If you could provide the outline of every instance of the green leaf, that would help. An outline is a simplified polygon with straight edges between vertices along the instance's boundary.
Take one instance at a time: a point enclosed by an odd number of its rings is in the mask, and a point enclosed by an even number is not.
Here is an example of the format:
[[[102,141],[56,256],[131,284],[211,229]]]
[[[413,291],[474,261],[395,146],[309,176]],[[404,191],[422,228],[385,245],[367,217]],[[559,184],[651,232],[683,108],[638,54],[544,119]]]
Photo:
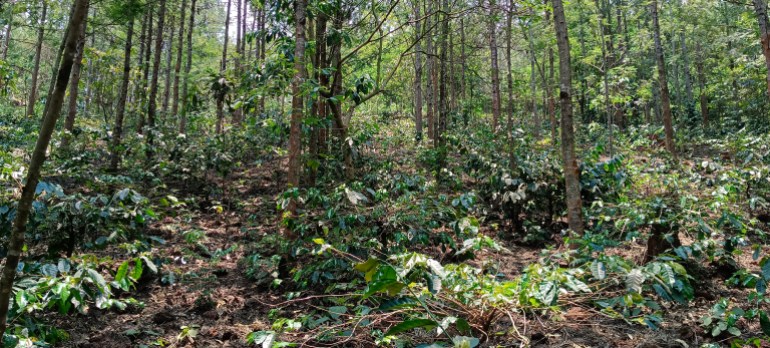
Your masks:
[[[46,264],[41,267],[41,273],[46,276],[51,277],[56,277],[57,273],[58,273],[58,269],[57,265],[51,264]]]
[[[88,276],[94,281],[99,289],[99,290],[104,291],[107,289],[107,285],[105,280],[102,275],[93,269],[88,268],[87,271]]]
[[[130,275],[129,276],[134,282],[138,281],[140,279],[143,272],[143,266],[142,259],[140,258],[135,260],[135,264],[133,269]]]
[[[343,306],[334,306],[328,308],[329,314],[332,319],[338,319],[341,315],[346,313],[347,311],[347,307]]]
[[[594,278],[598,280],[602,280],[606,278],[606,268],[604,264],[600,261],[594,261],[591,265],[590,269]]]
[[[128,261],[124,261],[119,267],[116,273],[115,277],[115,281],[119,283],[123,281],[125,278],[127,274],[128,270]]]
[[[762,276],[765,281],[766,281],[770,280],[770,260],[768,259],[767,258],[763,264],[762,263],[761,270]]]
[[[769,319],[766,311],[760,311],[760,325],[763,333],[766,335],[770,336],[770,317]]]
[[[354,269],[358,270],[358,271],[366,273],[373,269],[379,265],[379,261],[377,259],[373,258],[369,258],[367,261],[354,265]]]
[[[383,303],[378,309],[382,311],[394,310],[399,309],[415,307],[419,305],[419,302],[415,298],[411,297],[401,297],[389,300]]]
[[[411,320],[407,320],[401,323],[394,326],[387,331],[386,336],[394,335],[411,330],[418,328],[422,328],[426,330],[430,330],[438,325],[435,321],[428,319],[413,319]]]
[[[67,273],[69,272],[71,267],[69,261],[65,259],[59,259],[57,267],[59,272],[62,273]]]

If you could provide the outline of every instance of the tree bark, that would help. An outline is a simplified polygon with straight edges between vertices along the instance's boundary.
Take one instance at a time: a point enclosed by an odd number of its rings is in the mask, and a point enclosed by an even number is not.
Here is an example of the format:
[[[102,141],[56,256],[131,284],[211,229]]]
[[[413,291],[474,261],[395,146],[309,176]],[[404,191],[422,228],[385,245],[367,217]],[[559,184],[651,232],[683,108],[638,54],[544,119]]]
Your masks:
[[[564,171],[566,192],[568,223],[570,229],[578,235],[582,235],[584,230],[582,211],[582,202],[580,190],[579,171],[574,148],[575,144],[573,124],[573,115],[571,95],[571,65],[570,48],[568,36],[568,29],[563,7],[562,0],[553,0],[553,7],[554,21],[559,58],[560,84],[561,128],[562,155],[564,162]]]
[[[423,134],[422,115],[422,90],[421,86],[422,82],[422,69],[421,36],[422,36],[420,14],[420,0],[414,0],[414,32],[416,44],[415,45],[415,54],[414,69],[415,73],[414,82],[414,109],[415,129],[416,133],[415,138],[416,142],[421,142]]]
[[[115,120],[115,125],[112,139],[109,170],[117,172],[121,159],[121,143],[123,128],[123,122],[127,97],[130,81],[131,63],[130,65],[134,22],[132,17],[128,24],[126,40],[124,51],[124,56],[122,82],[118,98]]]
[[[517,165],[515,157],[513,142],[513,123],[514,101],[514,89],[512,65],[512,37],[513,29],[512,25],[513,21],[514,3],[512,0],[510,6],[507,12],[506,39],[507,89],[507,115],[506,138],[509,149],[509,166],[512,171],[516,169]]]
[[[27,104],[27,110],[26,114],[29,118],[34,116],[34,108],[36,104],[39,72],[41,56],[41,52],[44,38],[45,28],[45,23],[47,11],[47,2],[44,0],[42,2],[42,8],[41,17],[39,23],[38,33],[35,54],[34,65],[31,78],[31,87]]]
[[[497,132],[498,122],[499,122],[501,105],[500,96],[500,87],[499,70],[496,33],[495,12],[496,5],[495,0],[489,0],[488,41],[490,49],[492,90],[492,111],[493,117],[492,124],[493,132]]]
[[[185,28],[185,20],[186,0],[182,0],[180,11],[180,23],[177,47],[177,54],[174,69],[174,78],[172,108],[171,114],[173,118],[176,118],[178,114],[179,100],[179,96],[180,74],[183,57]]]
[[[295,0],[295,27],[294,76],[292,82],[292,104],[289,145],[289,156],[287,180],[287,184],[288,188],[298,188],[300,183],[301,169],[301,126],[303,115],[303,102],[302,87],[306,79],[306,74],[304,65],[305,61],[305,34],[307,0]],[[292,204],[291,214],[295,214],[296,205]]]
[[[705,90],[706,86],[706,78],[703,67],[704,63],[704,59],[700,43],[697,43],[696,46],[696,60],[697,58],[696,67],[697,73],[698,75],[699,91],[700,109],[701,113],[702,123],[704,130],[708,129],[709,125],[709,118],[708,97]]]
[[[146,113],[149,113],[148,106],[149,102],[146,87],[150,78],[150,62],[152,55],[153,19],[153,13],[154,3],[147,10],[147,31],[145,39],[145,55],[143,65],[143,75],[140,88],[142,101],[142,110],[139,114],[139,122],[137,128],[137,134],[143,134],[144,130]]]
[[[179,127],[179,133],[184,135],[186,131],[187,115],[189,111],[188,100],[188,82],[192,64],[193,41],[192,39],[194,30],[195,22],[196,0],[191,0],[189,28],[187,34],[187,58],[183,80],[182,93],[182,109]]]
[[[752,0],[753,5],[757,16],[759,25],[761,42],[761,46],[762,52],[765,58],[767,79],[767,90],[768,98],[770,98],[770,23],[768,23],[767,4],[765,0]]]
[[[550,126],[551,138],[553,144],[555,145],[557,141],[557,128],[555,112],[555,99],[552,92],[554,77],[554,56],[552,44],[548,44],[547,52],[547,56],[549,67],[549,73],[547,79],[544,79],[544,89],[547,101],[547,107]],[[546,22],[550,22],[550,11],[546,9]],[[545,0],[546,4],[549,0]]]
[[[6,60],[11,37],[12,29],[12,21],[9,21],[9,22],[6,27],[6,32],[5,30],[3,49],[1,58],[2,60]]]
[[[74,123],[77,112],[77,104],[79,89],[79,84],[82,67],[82,61],[84,53],[86,38],[86,24],[84,23],[81,27],[79,35],[76,54],[70,80],[68,112],[64,125],[65,135],[62,139],[62,147],[67,148],[72,136],[72,131],[74,127]]]
[[[156,121],[158,85],[159,75],[161,67],[161,57],[163,41],[163,35],[166,6],[166,0],[160,0],[159,3],[160,8],[158,15],[157,32],[155,40],[154,63],[154,67],[150,84],[147,118],[148,130],[146,140],[147,138],[147,149],[146,154],[148,159],[151,159],[154,155],[154,130]]]
[[[674,134],[669,92],[667,80],[665,63],[663,49],[661,42],[660,28],[659,24],[657,0],[652,0],[650,6],[652,15],[655,52],[659,77],[660,93],[662,108],[662,112],[665,134],[665,141],[666,149],[675,157],[677,156],[674,145]]]
[[[433,1],[427,0],[426,23],[425,21],[424,37],[426,40],[426,50],[427,54],[426,61],[426,84],[425,95],[427,104],[426,117],[428,138],[432,140],[435,138],[435,120],[434,114],[435,108],[434,79],[433,81],[435,59],[433,55],[433,41],[431,33],[432,31],[433,5]]]
[[[229,29],[231,10],[231,6],[232,0],[227,0],[227,6],[224,37],[223,50],[220,71],[220,78],[224,80],[227,66],[227,55],[229,40]],[[226,95],[225,93],[221,93],[217,98],[217,107],[216,134],[220,134],[223,130],[224,114],[224,99]]]
[[[439,110],[438,131],[436,137],[438,146],[445,146],[444,132],[445,134],[449,108],[447,88],[450,82],[447,60],[448,54],[448,47],[449,25],[450,18],[448,14],[449,12],[449,0],[444,0],[441,7],[443,15],[442,16],[440,42],[440,60],[439,75],[440,79],[439,86]],[[441,162],[441,167],[443,168],[445,160],[442,155]]]
[[[687,46],[684,32],[681,32],[680,35],[682,60],[682,64],[683,74],[685,85],[685,94],[687,99],[685,104],[689,113],[693,108],[694,97],[693,95],[692,76],[691,78],[689,59],[689,54]]]
[[[173,49],[174,27],[173,22],[169,21],[168,26],[169,29],[166,54],[165,73],[163,100],[161,110],[164,117],[168,115],[168,110],[171,93],[171,83],[172,67]]]
[[[42,167],[45,160],[47,149],[61,111],[75,56],[80,26],[85,23],[88,10],[88,0],[76,0],[74,5],[72,15],[69,20],[67,35],[64,39],[66,43],[62,61],[56,76],[56,86],[47,101],[52,105],[45,113],[37,141],[29,165],[25,182],[18,205],[9,242],[8,252],[0,281],[0,333],[5,331],[7,327],[7,317],[14,280],[25,242],[25,233]]]

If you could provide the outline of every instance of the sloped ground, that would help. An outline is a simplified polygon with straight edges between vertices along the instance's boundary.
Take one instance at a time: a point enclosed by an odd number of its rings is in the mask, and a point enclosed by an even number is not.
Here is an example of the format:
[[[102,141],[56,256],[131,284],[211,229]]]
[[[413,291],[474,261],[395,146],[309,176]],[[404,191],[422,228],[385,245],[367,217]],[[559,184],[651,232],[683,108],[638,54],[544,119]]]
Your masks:
[[[134,292],[123,294],[144,303],[144,308],[133,308],[123,312],[92,310],[89,314],[62,316],[51,314],[52,325],[67,330],[73,339],[65,343],[63,347],[135,347],[150,346],[187,347],[246,347],[246,335],[253,331],[270,330],[269,312],[277,308],[298,315],[311,310],[322,303],[323,295],[305,292],[300,299],[286,302],[284,289],[267,289],[246,278],[245,271],[239,261],[252,251],[248,247],[265,235],[281,233],[274,199],[284,186],[281,161],[275,160],[226,179],[237,186],[230,193],[238,207],[227,207],[221,214],[209,209],[165,218],[152,226],[151,233],[165,240],[165,244],[154,244],[154,256],[171,260],[162,273],[173,273],[176,279],[173,285],[163,285],[158,278],[142,284]],[[652,331],[639,324],[611,317],[592,306],[593,301],[613,295],[596,293],[573,297],[565,296],[560,302],[561,311],[510,312],[499,317],[482,346],[520,347],[696,347],[708,342],[727,344],[732,337],[725,336],[713,337],[700,326],[700,320],[720,297],[726,297],[736,304],[746,304],[748,290],[727,287],[723,281],[731,275],[714,263],[699,266],[695,286],[696,298],[686,306],[663,302],[665,317],[660,330]],[[510,242],[503,242],[510,253],[483,251],[470,264],[481,266],[480,260],[495,262],[505,279],[513,279],[529,264],[537,262],[541,254],[540,248],[526,247]],[[606,252],[640,260],[645,247],[641,241],[625,243]],[[313,333],[300,332],[281,339],[294,342],[301,346],[313,346]],[[337,342],[340,347],[374,347],[374,342],[364,337]],[[760,336],[761,331],[757,323],[740,322],[739,326],[746,336]],[[757,271],[759,265],[747,253],[737,258],[740,266]],[[183,231],[202,230],[205,236],[198,244],[186,240]],[[482,231],[490,235],[498,233],[489,226],[482,226]],[[563,246],[556,245],[552,252],[564,251]],[[696,165],[697,161],[685,161],[684,165]]]

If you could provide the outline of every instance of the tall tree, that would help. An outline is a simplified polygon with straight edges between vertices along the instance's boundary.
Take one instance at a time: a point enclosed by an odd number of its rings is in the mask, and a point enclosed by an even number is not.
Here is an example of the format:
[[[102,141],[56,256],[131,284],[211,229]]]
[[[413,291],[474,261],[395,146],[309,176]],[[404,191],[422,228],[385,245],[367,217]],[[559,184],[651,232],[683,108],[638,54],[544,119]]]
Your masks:
[[[496,132],[500,116],[501,107],[500,92],[499,69],[498,61],[497,32],[496,18],[495,11],[497,11],[495,0],[489,0],[488,7],[489,5],[488,32],[488,44],[490,49],[491,69],[492,97],[492,113],[493,118],[492,127],[494,132]]]
[[[175,118],[178,114],[179,99],[179,95],[180,73],[182,62],[184,46],[185,24],[185,20],[186,0],[182,0],[180,8],[180,17],[179,32],[177,42],[177,54],[174,69],[174,76],[173,91],[171,115]]]
[[[84,53],[86,38],[86,24],[81,26],[78,40],[77,51],[74,64],[72,71],[69,93],[68,113],[64,125],[64,129],[67,133],[62,140],[62,147],[66,148],[68,145],[71,138],[78,107],[79,84],[82,68],[82,62]]]
[[[657,0],[652,0],[650,6],[652,16],[653,26],[654,46],[658,72],[658,78],[663,121],[664,125],[666,149],[674,156],[676,155],[674,144],[674,136],[672,116],[670,101],[670,97],[667,79],[664,55],[661,39],[658,12]]]
[[[184,75],[182,89],[182,111],[179,126],[179,133],[183,135],[186,131],[187,115],[189,111],[188,98],[188,83],[190,76],[192,64],[193,42],[193,35],[195,24],[196,0],[191,0],[189,27],[187,34],[187,58]]]
[[[421,36],[422,36],[420,13],[420,0],[414,0],[414,34],[416,43],[415,47],[414,70],[415,74],[414,81],[414,110],[415,128],[416,134],[415,138],[417,142],[421,141],[423,136],[422,113],[422,70]]]
[[[227,6],[225,24],[224,39],[221,62],[219,79],[215,83],[217,86],[216,97],[216,109],[217,117],[215,129],[216,133],[219,134],[223,131],[224,113],[224,108],[227,86],[226,87],[227,82],[225,77],[227,66],[227,54],[229,42],[229,31],[231,11],[232,0],[227,0]]]
[[[582,236],[584,229],[582,210],[582,203],[580,187],[579,169],[574,149],[575,143],[574,134],[571,83],[571,68],[570,45],[568,35],[568,30],[562,0],[552,0],[554,20],[559,59],[560,95],[561,117],[561,138],[562,158],[564,162],[564,172],[566,192],[568,223],[570,230]]]
[[[131,54],[134,25],[134,11],[129,16],[128,25],[126,31],[126,39],[125,43],[122,81],[118,98],[115,116],[115,125],[113,131],[110,153],[110,162],[109,169],[114,172],[118,169],[121,159],[121,147],[123,128],[124,117],[130,81],[131,64]]]
[[[770,98],[770,25],[767,12],[767,2],[764,0],[752,0],[752,1],[759,25],[759,30],[761,41],[761,46],[762,52],[765,58],[767,79],[767,90],[768,98]]]
[[[307,0],[295,0],[294,5],[295,35],[294,64],[294,76],[291,83],[292,91],[292,104],[290,130],[289,145],[289,158],[288,165],[287,184],[289,188],[298,188],[300,183],[301,169],[301,127],[303,117],[304,99],[302,88],[306,80],[305,63],[306,16]],[[292,214],[297,207],[293,205],[291,210]]]
[[[56,83],[52,94],[47,98],[51,106],[44,115],[41,127],[29,165],[25,182],[17,207],[12,229],[5,263],[0,280],[0,333],[4,333],[7,327],[7,317],[12,289],[14,280],[25,242],[26,227],[30,214],[41,172],[42,166],[46,158],[46,151],[60,114],[74,61],[77,48],[77,42],[81,26],[85,24],[88,11],[88,0],[74,0],[72,15],[69,20],[67,35],[64,39],[65,43],[65,50],[56,77]]]
[[[48,8],[46,0],[41,0],[41,4],[42,8],[39,23],[37,41],[35,51],[34,65],[31,78],[30,90],[27,105],[27,110],[26,115],[30,117],[34,116],[34,110],[37,100],[38,81],[42,47],[44,38],[46,17]]]
[[[159,0],[160,9],[158,15],[157,32],[155,40],[152,77],[150,83],[149,98],[148,102],[147,117],[148,130],[147,135],[147,148],[146,152],[148,159],[152,158],[154,154],[154,130],[156,121],[157,105],[158,83],[161,66],[161,57],[163,42],[164,21],[166,13],[166,0]]]

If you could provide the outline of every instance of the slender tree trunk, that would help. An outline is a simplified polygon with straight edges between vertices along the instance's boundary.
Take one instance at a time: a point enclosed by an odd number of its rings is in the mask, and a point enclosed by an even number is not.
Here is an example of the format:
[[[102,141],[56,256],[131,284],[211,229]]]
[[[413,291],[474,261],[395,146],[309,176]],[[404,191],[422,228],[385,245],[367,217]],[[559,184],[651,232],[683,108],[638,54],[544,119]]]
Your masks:
[[[515,170],[517,166],[513,144],[513,123],[514,101],[514,89],[512,63],[512,42],[514,3],[512,0],[510,6],[507,12],[506,33],[506,45],[507,91],[507,125],[506,138],[509,149],[508,153],[509,155],[510,169]]]
[[[187,58],[183,80],[182,93],[182,109],[179,127],[179,134],[185,134],[186,128],[187,115],[189,111],[189,106],[187,105],[188,99],[188,81],[192,65],[193,41],[192,39],[194,30],[195,22],[196,0],[191,0],[189,28],[187,34]]]
[[[674,145],[674,134],[669,92],[667,81],[665,63],[663,49],[661,42],[660,27],[659,25],[658,14],[657,0],[652,0],[650,7],[652,15],[653,25],[654,42],[658,72],[658,77],[660,88],[660,93],[665,134],[665,144],[668,151],[676,158],[676,153]]]
[[[758,20],[760,32],[761,44],[762,52],[765,58],[767,79],[767,94],[770,99],[770,23],[768,23],[767,4],[766,0],[752,0],[752,1]]]
[[[232,0],[227,0],[227,6],[224,39],[223,50],[221,62],[220,73],[220,78],[224,79],[226,71],[227,65],[227,55],[229,40],[229,29],[231,10],[231,6]],[[215,130],[217,134],[221,134],[223,130],[224,114],[224,104],[225,93],[221,93],[217,98],[217,115],[216,128]]]
[[[550,128],[552,143],[555,145],[557,141],[557,128],[555,112],[555,99],[552,92],[554,77],[554,56],[552,44],[548,44],[547,52],[547,56],[549,67],[549,71],[548,78],[544,82],[544,89],[547,100],[547,106]],[[546,22],[550,22],[550,11],[546,10]],[[546,4],[549,0],[545,0]]]
[[[461,89],[462,99],[465,100],[466,98],[466,82],[467,84],[466,75],[467,66],[466,59],[466,38],[464,24],[464,18],[460,18],[461,50],[461,65],[462,69],[461,74]]]
[[[37,98],[38,80],[42,46],[44,37],[46,16],[48,7],[47,6],[47,2],[44,0],[42,2],[42,10],[39,23],[37,41],[35,53],[34,65],[31,78],[31,86],[29,96],[27,103],[27,110],[26,114],[29,118],[34,116],[34,109],[36,104]]]
[[[529,50],[530,70],[530,109],[532,117],[533,127],[533,135],[537,140],[540,136],[540,129],[541,123],[538,116],[536,72],[538,69],[537,57],[535,47],[533,42],[532,23],[528,23],[526,32],[522,27],[522,31],[525,36],[528,43]]]
[[[699,42],[696,45],[697,54],[696,52],[696,60],[697,58],[696,67],[698,76],[699,90],[700,107],[702,122],[704,130],[708,129],[709,125],[709,120],[708,97],[705,89],[706,87],[706,78],[703,67],[704,61],[703,53]]]
[[[603,89],[605,113],[606,113],[606,121],[608,133],[608,153],[611,158],[613,155],[613,122],[611,108],[611,104],[609,96],[609,82],[608,84],[610,67],[609,60],[607,56],[607,47],[604,34],[605,28],[601,11],[599,11],[599,32],[601,41],[602,65]]]
[[[158,87],[159,75],[161,67],[161,57],[163,41],[163,35],[166,6],[166,0],[160,0],[159,5],[160,7],[158,15],[157,32],[155,40],[155,48],[153,60],[154,60],[154,66],[150,86],[147,115],[148,132],[147,133],[147,149],[146,154],[148,159],[151,159],[154,155],[154,130],[156,122],[157,102]]]
[[[683,75],[685,82],[685,88],[686,96],[687,100],[685,104],[689,112],[693,109],[693,105],[694,99],[693,92],[692,79],[690,71],[689,58],[689,54],[687,46],[684,31],[680,32],[681,50],[683,65],[682,67],[683,71]]]
[[[495,15],[496,7],[495,0],[489,0],[489,4],[488,37],[490,50],[492,90],[492,112],[493,120],[492,124],[493,132],[497,132],[498,122],[499,122],[501,105],[500,96],[500,85],[499,72],[496,29]]]
[[[162,113],[165,118],[168,114],[168,110],[171,93],[171,84],[173,49],[174,27],[173,23],[169,21],[168,26],[168,37],[166,54],[165,73],[164,89],[162,107]]]
[[[56,85],[48,100],[51,106],[44,115],[38,138],[29,165],[25,182],[17,208],[9,241],[8,252],[0,281],[0,333],[5,332],[7,325],[7,317],[14,280],[25,242],[25,233],[42,167],[46,157],[46,152],[62,107],[76,52],[80,26],[85,23],[88,11],[88,0],[75,0],[74,9],[69,20],[67,35],[64,39],[66,43],[62,61],[56,76]]]
[[[434,65],[435,59],[433,55],[432,23],[433,13],[433,1],[427,0],[426,22],[424,32],[424,37],[426,40],[426,50],[427,54],[426,61],[426,98],[427,104],[426,117],[428,125],[428,138],[432,140],[435,134],[435,122],[434,118],[435,105],[434,82],[433,78],[434,72]]]
[[[440,42],[440,60],[439,75],[440,79],[439,86],[439,110],[438,131],[436,137],[438,146],[445,146],[444,134],[446,130],[447,121],[449,110],[448,95],[447,90],[449,83],[449,73],[447,59],[448,55],[449,17],[449,0],[443,0],[442,9],[442,16]],[[441,167],[443,167],[445,159],[441,157]]]
[[[64,148],[68,147],[70,139],[73,136],[72,131],[74,127],[74,123],[77,112],[77,104],[79,89],[79,83],[81,74],[84,51],[86,39],[86,22],[81,27],[78,40],[77,51],[74,61],[70,81],[68,112],[64,125],[65,135],[62,139],[62,147]]]
[[[177,41],[177,54],[174,69],[174,75],[172,109],[171,114],[175,119],[178,114],[179,98],[180,74],[183,57],[185,28],[185,20],[186,0],[182,0],[180,11],[179,33]]]
[[[566,193],[568,220],[569,228],[578,235],[582,235],[584,230],[582,211],[582,202],[580,188],[579,170],[574,148],[575,144],[573,124],[573,115],[571,95],[571,65],[570,48],[568,36],[568,30],[562,0],[553,0],[553,8],[554,20],[559,57],[560,86],[561,122],[561,135],[562,155],[564,162],[564,170]]]
[[[121,146],[123,127],[123,122],[128,91],[130,81],[131,63],[131,53],[133,33],[134,23],[134,19],[131,18],[128,24],[126,40],[124,51],[124,57],[122,81],[118,99],[111,147],[110,164],[109,169],[114,172],[117,172],[121,159]]]
[[[421,41],[422,31],[421,29],[420,0],[414,0],[414,32],[416,44],[415,45],[415,61],[414,69],[415,73],[414,84],[414,109],[415,129],[416,133],[415,140],[419,143],[422,139],[423,132],[422,117],[422,90],[421,86],[422,82],[422,64]]]
[[[138,134],[143,134],[145,123],[145,115],[149,113],[148,107],[149,103],[147,89],[148,82],[150,79],[150,61],[152,56],[153,20],[153,12],[154,4],[148,8],[147,19],[147,33],[145,39],[145,55],[143,65],[143,73],[142,84],[140,88],[142,95],[142,112],[139,113],[139,121],[137,129]]]
[[[10,22],[7,24],[5,33],[4,38],[4,42],[3,46],[2,55],[0,59],[5,60],[7,59],[8,48],[9,48],[12,30],[12,21],[8,21]]]
[[[298,188],[300,184],[300,178],[302,170],[301,159],[301,126],[303,115],[303,103],[302,86],[306,80],[305,63],[305,56],[306,14],[307,0],[295,0],[295,40],[294,63],[295,73],[292,82],[292,107],[290,128],[289,151],[289,156],[287,180],[287,184],[289,188]],[[296,211],[296,203],[293,203],[290,211],[293,215]]]

